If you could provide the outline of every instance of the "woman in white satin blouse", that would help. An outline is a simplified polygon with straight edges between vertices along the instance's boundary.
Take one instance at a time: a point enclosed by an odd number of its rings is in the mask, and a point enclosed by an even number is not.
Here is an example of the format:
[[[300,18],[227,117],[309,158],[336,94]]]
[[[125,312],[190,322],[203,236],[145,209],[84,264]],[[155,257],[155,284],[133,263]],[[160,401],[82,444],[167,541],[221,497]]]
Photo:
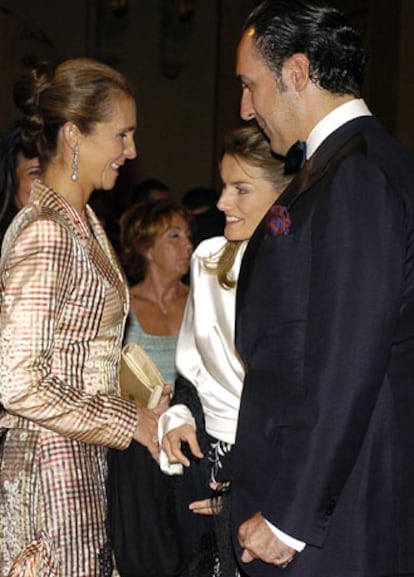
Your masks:
[[[256,125],[235,129],[226,139],[220,164],[220,171],[223,187],[217,207],[224,212],[226,219],[224,237],[215,237],[202,242],[192,256],[190,292],[177,344],[176,363],[178,373],[194,385],[201,403],[208,442],[207,447],[211,485],[213,489],[228,487],[231,478],[230,457],[236,434],[239,406],[244,374],[243,367],[234,345],[235,305],[236,285],[242,259],[247,243],[260,221],[290,180],[283,173],[283,163],[273,156],[268,142]],[[161,469],[171,474],[181,474],[184,467],[190,467],[193,457],[200,460],[204,457],[197,439],[196,422],[189,405],[178,403],[170,407],[159,420],[159,435],[161,442]],[[227,530],[229,545],[217,543],[213,552],[212,575],[229,575],[237,571],[231,557],[230,534]],[[188,504],[193,513],[211,514],[213,501],[208,497],[209,487],[205,486],[206,498]],[[188,443],[191,455],[181,450],[181,442]]]

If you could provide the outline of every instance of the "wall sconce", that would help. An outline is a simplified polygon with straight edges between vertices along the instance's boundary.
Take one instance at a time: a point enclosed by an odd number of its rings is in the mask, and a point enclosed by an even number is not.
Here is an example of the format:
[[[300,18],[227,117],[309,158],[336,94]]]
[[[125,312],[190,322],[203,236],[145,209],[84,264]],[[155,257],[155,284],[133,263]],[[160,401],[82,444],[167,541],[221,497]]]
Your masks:
[[[162,70],[165,75],[170,78],[174,78],[178,76],[186,61],[189,41],[193,27],[193,23],[196,10],[196,0],[162,0],[161,5],[161,40],[160,47],[161,53],[160,57]]]
[[[111,0],[111,5],[113,14],[117,17],[121,17],[125,15],[128,11],[129,7],[129,0]]]
[[[196,0],[179,0],[178,2],[177,11],[179,18],[182,22],[186,22],[190,20],[194,17],[195,13],[196,4]]]

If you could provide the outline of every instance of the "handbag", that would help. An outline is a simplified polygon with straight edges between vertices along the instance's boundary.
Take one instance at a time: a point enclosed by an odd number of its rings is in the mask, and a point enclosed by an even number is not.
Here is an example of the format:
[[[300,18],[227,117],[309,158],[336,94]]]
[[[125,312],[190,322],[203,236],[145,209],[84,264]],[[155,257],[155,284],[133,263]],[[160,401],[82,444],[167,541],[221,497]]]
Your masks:
[[[161,397],[164,386],[164,381],[157,367],[150,357],[141,346],[133,342],[126,345],[122,348],[119,376],[121,395],[125,397],[138,402],[143,406],[150,408],[156,407]]]

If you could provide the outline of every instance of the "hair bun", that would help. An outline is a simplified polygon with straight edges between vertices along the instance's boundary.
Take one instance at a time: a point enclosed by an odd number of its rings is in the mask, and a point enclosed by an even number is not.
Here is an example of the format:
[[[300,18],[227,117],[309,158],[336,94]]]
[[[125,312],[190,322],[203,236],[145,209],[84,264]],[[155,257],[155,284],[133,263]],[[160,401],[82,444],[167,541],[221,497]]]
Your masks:
[[[24,74],[16,81],[13,91],[13,96],[15,104],[23,112],[23,117],[21,122],[22,130],[22,140],[25,148],[32,154],[38,154],[38,149],[37,142],[43,131],[44,125],[43,115],[39,103],[41,93],[50,86],[55,74],[56,64],[46,61],[38,63],[33,69]]]
[[[45,89],[49,87],[53,79],[56,67],[54,63],[45,61],[38,64],[31,70],[20,77],[16,82],[14,86],[13,95],[15,104],[25,115],[32,114],[38,110],[39,102],[39,96]]]

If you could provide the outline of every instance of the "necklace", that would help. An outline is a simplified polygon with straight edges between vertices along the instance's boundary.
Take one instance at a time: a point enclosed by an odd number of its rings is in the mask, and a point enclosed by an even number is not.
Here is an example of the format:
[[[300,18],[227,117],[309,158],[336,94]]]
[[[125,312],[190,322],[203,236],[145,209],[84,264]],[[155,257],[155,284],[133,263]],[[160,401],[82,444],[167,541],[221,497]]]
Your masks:
[[[158,307],[164,315],[167,315],[168,313],[168,308],[163,305],[160,303],[156,303]]]
[[[167,307],[160,302],[155,301],[150,299],[146,299],[159,309],[162,313],[163,315],[167,315],[169,310],[168,307]],[[133,299],[138,299],[143,297],[137,294],[134,294],[134,292],[131,292],[131,295]]]

